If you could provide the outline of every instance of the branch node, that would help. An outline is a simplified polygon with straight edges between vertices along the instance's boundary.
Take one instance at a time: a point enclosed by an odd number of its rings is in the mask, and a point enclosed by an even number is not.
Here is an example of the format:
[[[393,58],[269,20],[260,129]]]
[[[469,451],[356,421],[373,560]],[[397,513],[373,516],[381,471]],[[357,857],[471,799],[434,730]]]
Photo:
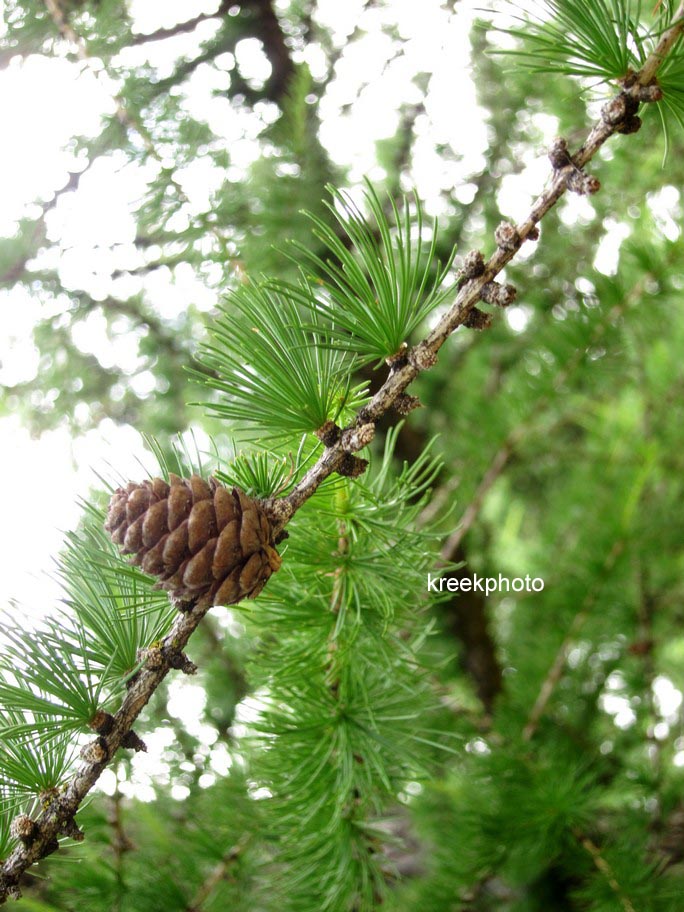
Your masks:
[[[72,817],[65,821],[60,830],[60,834],[68,837],[77,842],[82,842],[85,837],[84,833],[75,822],[75,819]]]
[[[402,416],[408,415],[414,409],[422,407],[422,403],[418,397],[405,393],[401,393],[394,402],[394,408],[397,413]]]
[[[385,359],[386,364],[392,369],[397,369],[407,362],[408,343],[402,342],[399,350]]]
[[[100,735],[105,736],[111,732],[114,725],[114,717],[109,713],[101,709],[98,709],[88,723],[89,727]]]
[[[484,312],[475,307],[472,307],[464,321],[463,325],[469,328],[477,330],[484,330],[489,328],[492,324],[492,319],[491,315]]]
[[[340,440],[341,429],[332,420],[328,420],[319,428],[314,432],[324,445],[329,448],[335,445]]]
[[[153,645],[142,651],[142,656],[145,660],[146,667],[151,670],[158,670],[163,666],[164,660],[164,656],[161,647],[158,645]],[[180,610],[185,610],[180,607],[181,600],[177,600],[176,607]]]
[[[107,761],[109,754],[108,745],[104,737],[100,736],[93,741],[83,746],[80,752],[81,758],[87,762],[96,765],[102,764]]]
[[[627,118],[621,126],[617,128],[617,132],[624,135],[635,133],[639,131],[642,125],[642,119],[638,116],[634,115]]]
[[[627,71],[625,76],[617,80],[618,84],[622,85],[624,89],[628,89],[635,85],[638,77],[638,73],[630,67]]]
[[[515,286],[508,284],[503,284],[493,281],[484,285],[481,290],[480,295],[481,299],[486,303],[500,307],[508,307],[516,299],[517,293]]]
[[[627,122],[633,118],[639,106],[639,100],[626,92],[622,92],[609,100],[601,109],[601,116],[604,122],[610,126],[617,127]]]
[[[508,222],[503,221],[499,225],[495,231],[495,240],[498,247],[507,252],[514,252],[519,249],[522,241],[516,226]]]
[[[471,279],[481,276],[485,270],[485,262],[483,254],[477,250],[472,250],[465,257],[460,272],[457,283],[457,288],[461,288]]]
[[[11,821],[10,828],[10,834],[13,838],[19,840],[25,847],[30,847],[39,835],[40,831],[38,824],[25,814],[20,814]]]
[[[587,174],[578,168],[569,173],[566,181],[566,185],[569,190],[580,195],[591,195],[596,193],[600,188],[600,181],[592,175]]]
[[[562,137],[557,137],[549,148],[548,157],[554,170],[559,170],[571,164],[571,158],[569,153],[567,141]]]
[[[465,256],[462,269],[463,274],[468,278],[474,278],[483,274],[485,270],[485,262],[483,254],[478,250],[472,250]]]
[[[345,453],[340,464],[337,469],[337,473],[342,476],[352,478],[358,477],[364,473],[368,465],[368,460],[356,456],[350,453]]]
[[[120,745],[125,748],[134,750],[136,752],[147,752],[147,748],[143,740],[131,729],[124,735]]]
[[[182,671],[185,675],[194,675],[197,671],[197,666],[188,658],[186,654],[179,650],[175,650],[168,653],[167,660],[170,668]]]
[[[639,86],[636,94],[639,102],[648,103],[658,102],[662,100],[664,96],[661,86],[655,81],[647,85]]]
[[[51,787],[52,788],[45,789],[40,792],[38,798],[42,809],[45,810],[50,807],[55,800],[59,797],[60,793],[57,788]]]

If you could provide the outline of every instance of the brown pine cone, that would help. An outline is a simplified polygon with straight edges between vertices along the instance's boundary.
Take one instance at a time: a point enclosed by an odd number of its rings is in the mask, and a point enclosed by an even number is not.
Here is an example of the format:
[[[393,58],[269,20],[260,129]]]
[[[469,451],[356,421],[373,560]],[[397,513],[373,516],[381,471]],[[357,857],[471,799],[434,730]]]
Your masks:
[[[229,489],[212,478],[208,483],[195,474],[188,480],[171,474],[168,483],[158,478],[128,485],[115,491],[110,501],[105,527],[124,554],[134,554],[132,562],[148,574],[159,577],[158,587],[168,590],[174,599],[212,605],[227,605],[236,603],[247,597],[254,598],[263,588],[271,574],[280,568],[281,558],[275,549],[272,528],[258,501],[253,500],[237,488]]]

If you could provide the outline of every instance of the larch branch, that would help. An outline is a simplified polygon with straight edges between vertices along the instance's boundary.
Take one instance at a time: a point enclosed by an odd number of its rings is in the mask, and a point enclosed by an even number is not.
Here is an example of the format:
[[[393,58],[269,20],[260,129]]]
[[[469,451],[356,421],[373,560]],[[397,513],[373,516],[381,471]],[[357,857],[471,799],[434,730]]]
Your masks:
[[[598,596],[596,589],[592,589],[587,594],[579,610],[575,615],[547,673],[543,681],[523,730],[523,739],[527,741],[531,740],[536,732],[540,721],[556,688],[562,677],[568,655],[574,643],[577,636],[589,617]],[[620,538],[614,544],[606,557],[601,569],[601,577],[605,578],[610,572],[625,548],[625,540]]]
[[[605,878],[612,891],[614,892],[624,911],[625,912],[636,912],[636,908],[629,897],[625,893],[618,881],[614,871],[601,852],[600,848],[587,836],[578,831],[574,831],[573,834],[583,848],[590,856],[596,868]]]
[[[534,202],[528,216],[517,226],[502,224],[497,239],[497,248],[479,275],[469,279],[462,285],[453,304],[426,338],[393,361],[386,381],[349,425],[341,430],[337,442],[326,448],[318,460],[287,496],[268,501],[266,508],[272,522],[281,529],[294,514],[316,491],[322,482],[339,469],[345,459],[368,444],[373,437],[378,420],[389,411],[418,375],[435,364],[439,350],[458,327],[463,325],[482,297],[485,287],[494,281],[527,240],[535,240],[538,235],[537,225],[570,188],[577,188],[579,175],[586,186],[592,179],[582,171],[609,138],[626,126],[643,100],[643,86],[651,84],[666,55],[678,41],[684,30],[684,2],[670,27],[631,84],[607,103],[585,142],[574,155],[566,154],[560,163],[556,159],[549,184]]]
[[[595,125],[585,143],[566,165],[555,169],[549,186],[536,200],[527,218],[518,227],[509,226],[508,236],[485,265],[482,274],[467,281],[461,288],[453,305],[428,336],[392,366],[387,380],[351,424],[341,431],[338,442],[326,449],[318,461],[288,496],[268,502],[267,507],[275,524],[282,528],[325,479],[341,466],[345,458],[366,446],[373,437],[378,419],[389,410],[412,381],[435,363],[438,351],[456,328],[462,325],[481,297],[484,286],[494,280],[527,239],[536,237],[536,225],[567,191],[569,179],[590,161],[610,136],[619,131],[621,121],[611,122],[604,116]],[[0,903],[20,896],[19,879],[27,869],[58,847],[57,839],[70,825],[81,804],[124,742],[136,720],[170,670],[183,666],[182,650],[210,607],[196,605],[189,610],[179,612],[170,632],[159,645],[148,650],[143,664],[133,679],[121,706],[114,716],[111,731],[91,744],[82,763],[61,795],[55,798],[35,821],[35,834],[29,844],[19,844],[0,867]],[[638,107],[640,87],[651,82],[666,55],[678,41],[684,27],[684,1],[676,14],[677,20],[664,35],[633,84],[618,95],[617,99],[631,99]],[[79,55],[87,58],[87,51],[66,21],[56,0],[45,1],[63,36],[76,43]]]

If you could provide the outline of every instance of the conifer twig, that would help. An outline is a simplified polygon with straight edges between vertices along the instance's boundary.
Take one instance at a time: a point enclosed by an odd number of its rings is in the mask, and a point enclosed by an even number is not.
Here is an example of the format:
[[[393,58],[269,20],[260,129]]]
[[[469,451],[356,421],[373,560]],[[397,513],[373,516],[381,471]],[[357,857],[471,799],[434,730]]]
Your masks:
[[[536,731],[550,699],[563,674],[568,654],[579,632],[588,618],[597,597],[597,589],[592,589],[586,596],[579,610],[575,615],[550,667],[531,710],[526,724],[523,730],[523,738],[528,741],[532,739]],[[619,539],[614,544],[603,563],[601,570],[601,574],[607,574],[612,568],[624,549],[625,544],[624,539]]]
[[[372,439],[378,419],[394,405],[406,388],[420,373],[434,365],[439,350],[451,333],[464,322],[482,296],[485,288],[515,255],[525,240],[537,237],[536,225],[567,191],[569,182],[594,156],[605,142],[624,125],[615,112],[640,103],[640,88],[651,82],[663,60],[684,30],[684,4],[683,0],[670,27],[631,84],[609,102],[582,147],[560,167],[556,167],[549,186],[536,200],[527,218],[519,226],[503,225],[497,232],[498,249],[484,266],[482,273],[467,280],[460,290],[452,307],[423,341],[394,361],[387,380],[351,424],[342,430],[337,441],[326,448],[322,456],[288,496],[269,501],[267,507],[275,523],[282,528],[325,479],[340,468],[345,458],[366,446]],[[86,746],[83,753],[83,762],[60,795],[56,796],[32,824],[30,835],[16,847],[0,868],[0,904],[21,895],[19,881],[23,873],[39,860],[57,849],[59,836],[73,828],[74,815],[120,747],[124,744],[133,724],[171,668],[193,670],[181,651],[209,609],[208,605],[194,604],[178,614],[170,632],[158,645],[147,650],[141,668],[129,682],[129,688],[120,708],[113,717],[111,730]],[[67,23],[56,0],[45,0],[64,36],[72,40],[73,30]],[[83,46],[78,49],[78,57],[88,56]]]
[[[327,447],[318,460],[287,496],[267,502],[266,509],[273,524],[281,529],[308,498],[313,495],[323,481],[339,469],[349,457],[372,441],[378,420],[393,407],[418,375],[436,364],[438,351],[457,327],[463,325],[502,270],[515,256],[525,241],[538,239],[538,222],[553,208],[569,189],[583,193],[592,193],[599,189],[599,183],[583,170],[609,138],[619,132],[630,132],[638,128],[634,113],[644,100],[658,100],[658,93],[645,93],[644,88],[652,86],[658,70],[684,30],[684,0],[673,17],[673,22],[639,72],[628,78],[624,89],[607,102],[584,143],[573,156],[568,152],[564,141],[557,141],[551,152],[553,171],[549,184],[534,202],[528,216],[518,225],[502,223],[496,233],[497,249],[487,262],[463,283],[453,304],[424,340],[394,357],[386,381],[349,425],[339,431],[336,441]]]
[[[111,806],[108,821],[113,830],[112,847],[114,858],[114,869],[116,885],[115,907],[114,912],[123,912],[123,900],[126,888],[124,869],[124,855],[134,847],[124,830],[121,809],[123,796],[119,788],[119,782],[117,776],[116,788],[111,800]]]
[[[218,863],[214,866],[198,889],[190,903],[186,908],[186,912],[200,912],[205,904],[219,884],[230,876],[231,869],[238,861],[251,837],[250,833],[243,838],[226,852]]]
[[[636,912],[636,909],[629,897],[625,894],[616,877],[615,873],[610,865],[606,860],[598,846],[588,837],[579,831],[573,829],[573,834],[580,844],[591,857],[595,866],[605,878],[608,884],[615,894],[625,912]]]
[[[502,473],[514,452],[517,445],[523,438],[527,429],[527,424],[522,424],[515,427],[507,436],[504,442],[494,455],[473,496],[463,513],[458,525],[445,541],[441,549],[441,558],[447,562],[457,550],[479,514],[487,494]]]
[[[87,745],[82,752],[83,762],[60,795],[56,796],[35,821],[34,832],[29,844],[19,844],[0,867],[0,905],[8,898],[20,898],[19,880],[24,871],[59,847],[56,840],[73,819],[81,804],[126,738],[133,724],[171,668],[179,668],[183,648],[210,607],[196,605],[191,610],[179,612],[170,632],[159,645],[147,650],[142,667],[129,682],[130,686],[120,708],[113,717],[111,731]]]

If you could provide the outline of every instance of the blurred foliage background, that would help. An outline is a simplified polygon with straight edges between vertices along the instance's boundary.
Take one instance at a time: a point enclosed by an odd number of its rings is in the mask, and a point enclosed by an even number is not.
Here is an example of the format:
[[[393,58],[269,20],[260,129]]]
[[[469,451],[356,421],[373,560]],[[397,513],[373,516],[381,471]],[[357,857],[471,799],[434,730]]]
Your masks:
[[[681,909],[684,863],[684,581],[684,409],[684,245],[682,234],[683,134],[674,132],[667,162],[657,117],[649,115],[638,137],[617,137],[591,165],[603,188],[594,198],[567,198],[544,219],[539,244],[527,247],[505,276],[518,287],[518,301],[483,334],[460,329],[413,390],[426,406],[412,414],[397,438],[395,459],[414,461],[431,438],[444,463],[430,502],[444,559],[461,565],[453,576],[540,576],[546,583],[541,594],[463,593],[434,605],[434,687],[447,728],[460,738],[457,753],[436,754],[434,776],[415,785],[381,823],[391,840],[387,864],[399,875],[384,905],[399,910],[588,910],[616,912]],[[70,139],[64,179],[40,191],[0,241],[3,323],[28,298],[38,307],[28,368],[18,378],[4,377],[0,407],[37,433],[65,425],[76,436],[108,420],[166,440],[192,429],[226,445],[241,432],[187,404],[198,396],[187,371],[224,294],[247,274],[292,278],[292,265],[277,246],[292,238],[319,252],[302,208],[324,217],[325,184],[358,188],[365,173],[394,196],[415,186],[429,215],[437,214],[442,262],[453,248],[491,252],[493,230],[504,214],[521,216],[548,173],[544,150],[552,136],[582,137],[604,92],[571,77],[531,74],[494,52],[504,41],[472,4],[423,0],[418,13],[397,0],[337,4],[302,0],[154,4],[116,0],[6,1],[0,65],[10,70],[44,56],[96,80],[107,99],[96,130]],[[247,631],[240,618],[219,610],[200,630],[190,652],[197,666],[194,725],[174,705],[175,683],[167,684],[147,712],[145,728],[162,740],[161,760],[137,789],[129,787],[136,761],[123,758],[83,817],[88,840],[24,888],[26,910],[272,909],[279,892],[254,874],[260,828],[259,803],[238,747],[253,684],[245,667],[269,631]],[[109,182],[124,197],[129,218],[119,236],[100,230],[109,217],[97,196]],[[452,73],[415,51],[420,17],[460,68]],[[373,124],[389,114],[390,130],[373,140]],[[372,148],[373,163],[354,157],[355,144]]]

